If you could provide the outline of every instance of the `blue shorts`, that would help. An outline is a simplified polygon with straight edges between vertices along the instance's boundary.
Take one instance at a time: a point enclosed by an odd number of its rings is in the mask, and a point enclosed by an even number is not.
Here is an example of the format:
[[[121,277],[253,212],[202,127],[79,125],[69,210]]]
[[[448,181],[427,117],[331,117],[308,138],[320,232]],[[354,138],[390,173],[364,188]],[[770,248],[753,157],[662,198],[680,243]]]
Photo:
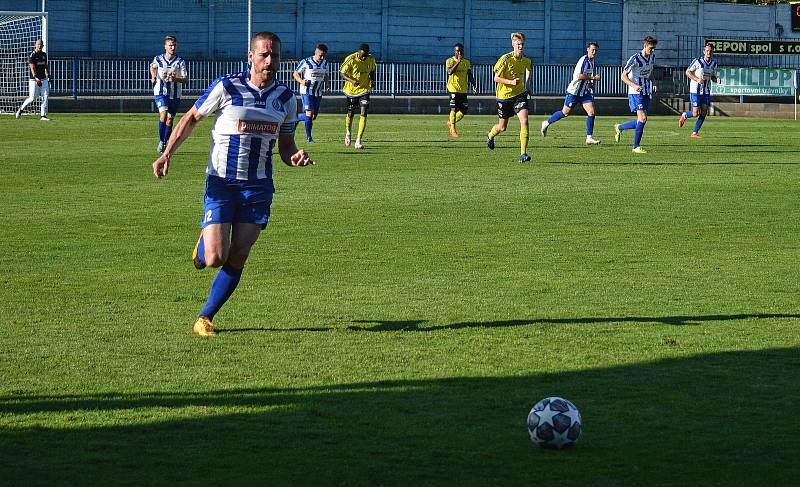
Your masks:
[[[305,94],[301,95],[302,104],[303,108],[302,107],[303,112],[311,112],[318,115],[322,97],[323,96],[317,96]]]
[[[270,208],[274,191],[273,181],[269,179],[264,179],[253,181],[244,181],[208,175],[206,181],[204,200],[204,211],[201,224],[204,229],[208,224],[227,223],[249,223],[261,225],[262,229],[266,228],[270,213]]]
[[[693,93],[690,96],[691,107],[697,107],[705,105],[706,106],[710,106],[711,102],[711,94],[707,94],[701,95]]]
[[[154,97],[156,107],[159,112],[166,111],[173,116],[177,113],[180,103],[180,99],[170,99],[163,95],[158,95]]]
[[[576,95],[569,93],[567,93],[565,98],[564,105],[571,109],[575,107],[578,104],[593,104],[593,93],[587,93],[584,95]]]
[[[648,112],[650,102],[651,98],[648,95],[630,94],[628,95],[630,111],[634,113],[638,111]]]

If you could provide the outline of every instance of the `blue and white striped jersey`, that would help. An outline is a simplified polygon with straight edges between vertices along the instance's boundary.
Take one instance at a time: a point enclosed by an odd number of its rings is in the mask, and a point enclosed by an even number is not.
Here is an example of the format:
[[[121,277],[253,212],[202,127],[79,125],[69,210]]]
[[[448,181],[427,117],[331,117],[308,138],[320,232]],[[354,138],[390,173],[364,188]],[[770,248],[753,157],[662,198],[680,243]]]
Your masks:
[[[294,71],[299,73],[304,80],[309,80],[312,82],[310,88],[303,85],[300,86],[300,94],[307,94],[315,96],[322,96],[324,81],[328,74],[328,63],[327,59],[322,59],[318,64],[312,55],[300,61]]]
[[[648,59],[639,52],[629,58],[623,70],[624,72],[628,72],[630,80],[642,87],[641,92],[637,92],[633,87],[628,86],[628,94],[639,94],[645,96],[652,96],[652,88],[653,84],[650,78],[653,74],[655,54],[651,54]]]
[[[194,106],[203,117],[216,113],[216,118],[212,133],[212,145],[209,155],[207,174],[225,178],[250,181],[267,179],[272,180],[272,152],[280,133],[293,133],[295,128],[297,105],[295,95],[285,84],[275,81],[262,91],[249,81],[249,70],[218,78],[197,101]]]
[[[715,72],[717,68],[717,63],[713,58],[709,61],[704,60],[704,56],[699,56],[686,68],[696,76],[703,79],[704,83],[698,83],[692,79],[690,85],[691,93],[701,95],[710,95],[712,90],[712,83],[711,79],[715,77]]]
[[[156,78],[156,82],[154,86],[154,96],[165,96],[169,99],[178,99],[181,97],[182,83],[172,82],[165,81],[167,73],[172,72],[181,77],[188,76],[188,72],[185,61],[179,56],[174,56],[172,60],[168,60],[165,53],[154,57],[151,66],[157,69]]]
[[[577,78],[581,74],[585,74],[591,77],[595,74],[595,66],[594,61],[589,59],[588,55],[583,55],[578,61],[573,72],[573,77],[566,90],[570,94],[580,96],[582,96],[593,93],[593,80],[584,80]]]

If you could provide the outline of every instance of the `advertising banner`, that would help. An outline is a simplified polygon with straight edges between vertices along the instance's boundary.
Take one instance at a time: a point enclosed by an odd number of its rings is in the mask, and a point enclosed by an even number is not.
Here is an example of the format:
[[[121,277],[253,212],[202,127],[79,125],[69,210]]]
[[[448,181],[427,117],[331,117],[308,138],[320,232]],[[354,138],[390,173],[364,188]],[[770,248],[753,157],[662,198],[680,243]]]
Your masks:
[[[707,38],[705,42],[714,44],[714,54],[752,55],[790,55],[795,54],[800,55],[800,41],[754,40],[721,39]]]
[[[796,85],[795,69],[770,68],[728,67],[719,67],[716,72],[723,83],[713,85],[713,95],[759,96],[794,96]]]

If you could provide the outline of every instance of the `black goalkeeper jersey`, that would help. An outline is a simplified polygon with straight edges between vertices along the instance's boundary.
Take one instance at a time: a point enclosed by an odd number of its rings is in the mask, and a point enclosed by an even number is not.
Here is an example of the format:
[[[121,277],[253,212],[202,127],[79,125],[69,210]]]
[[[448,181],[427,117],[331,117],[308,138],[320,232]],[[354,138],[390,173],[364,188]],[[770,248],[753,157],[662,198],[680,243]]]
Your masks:
[[[34,64],[35,77],[39,79],[45,79],[46,75],[45,71],[47,67],[47,55],[44,51],[38,52],[34,51],[29,58],[28,64]]]

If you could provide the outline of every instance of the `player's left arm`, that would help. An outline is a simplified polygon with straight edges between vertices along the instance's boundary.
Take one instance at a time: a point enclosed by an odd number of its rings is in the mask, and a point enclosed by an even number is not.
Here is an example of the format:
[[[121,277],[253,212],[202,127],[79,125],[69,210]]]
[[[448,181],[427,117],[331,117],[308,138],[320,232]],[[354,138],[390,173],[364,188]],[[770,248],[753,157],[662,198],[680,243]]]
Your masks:
[[[281,160],[287,165],[293,167],[298,167],[316,164],[303,149],[298,149],[294,139],[294,134],[290,132],[286,132],[280,131],[278,139],[278,147]]]
[[[477,93],[477,85],[476,80],[470,68],[467,71],[468,82],[470,86],[473,91],[473,93]]]
[[[179,67],[180,76],[176,76],[174,77],[174,81],[181,83],[188,83],[189,81],[189,76],[185,63],[181,63]]]

